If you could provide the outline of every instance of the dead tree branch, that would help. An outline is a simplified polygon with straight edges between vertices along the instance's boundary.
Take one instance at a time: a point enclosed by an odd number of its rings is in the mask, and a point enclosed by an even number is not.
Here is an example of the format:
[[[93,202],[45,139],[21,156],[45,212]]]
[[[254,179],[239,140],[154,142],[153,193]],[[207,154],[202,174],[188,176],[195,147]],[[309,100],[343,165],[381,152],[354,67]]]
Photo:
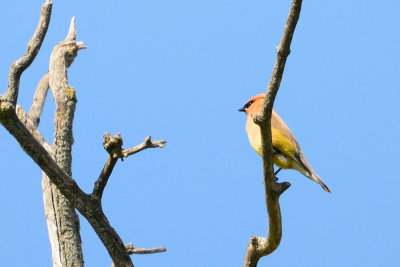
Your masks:
[[[164,247],[146,248],[134,248],[131,242],[130,244],[126,245],[126,250],[127,250],[129,254],[150,254],[154,253],[165,252],[166,250],[166,248]]]
[[[21,75],[26,68],[28,68],[35,58],[39,51],[46,34],[50,20],[52,7],[52,1],[47,0],[42,6],[41,16],[36,30],[34,34],[28,43],[27,48],[25,55],[16,61],[12,63],[9,73],[8,84],[8,88],[4,96],[5,99],[10,102],[15,106],[17,102],[18,95],[19,89],[19,84]]]
[[[49,87],[49,73],[46,73],[41,79],[38,84],[36,89],[31,107],[28,113],[28,117],[32,122],[32,124],[37,128],[40,122],[40,117],[42,113],[45,101]]]
[[[76,42],[76,32],[73,18],[67,37],[54,48],[51,57],[47,84],[44,77],[43,84],[39,83],[37,92],[40,97],[34,102],[29,117],[17,103],[19,87],[19,80],[22,73],[32,62],[39,50],[47,29],[50,18],[52,1],[47,1],[42,8],[42,13],[38,28],[28,44],[28,50],[24,56],[11,65],[9,77],[9,83],[6,93],[0,96],[0,122],[18,142],[22,148],[44,172],[65,198],[65,202],[60,198],[54,202],[62,206],[72,205],[68,219],[71,224],[65,226],[75,230],[79,234],[75,236],[69,236],[65,238],[71,240],[80,247],[79,224],[73,208],[77,209],[89,222],[103,243],[116,266],[133,266],[130,255],[133,251],[128,251],[118,234],[111,226],[103,212],[101,202],[94,197],[83,192],[72,177],[71,170],[71,150],[73,142],[72,127],[76,102],[75,89],[68,85],[67,71],[80,49],[86,48],[82,42]],[[37,130],[41,113],[48,84],[52,90],[56,103],[56,128],[54,149],[47,143]],[[121,150],[117,153],[118,157],[123,158],[147,148],[164,146],[166,141],[159,141],[151,142],[149,136],[144,143],[133,149]],[[77,256],[75,261],[70,261],[67,255],[61,255],[62,266],[83,266],[83,259]],[[100,198],[112,169],[111,167],[105,167],[103,182],[99,182],[101,188]],[[75,253],[71,247],[66,247],[64,254]],[[66,243],[60,242],[60,246],[70,246]],[[57,228],[63,226],[57,224]]]
[[[109,154],[109,156],[95,184],[91,197],[97,201],[101,201],[104,189],[106,185],[114,167],[120,157],[122,161],[124,157],[127,157],[148,148],[161,148],[165,146],[166,142],[165,140],[157,140],[152,142],[150,136],[146,137],[145,141],[141,144],[133,148],[124,150],[122,149],[123,141],[119,133],[114,136],[112,136],[105,132],[104,137],[103,146]]]
[[[62,218],[57,217],[57,208],[54,202],[56,189],[45,173],[42,171],[42,184],[43,198],[44,210],[48,232],[51,249],[52,259],[52,267],[62,267],[62,250],[60,247],[60,237],[58,225],[58,221]],[[27,116],[27,122],[32,125],[27,128],[32,128],[31,133],[36,132],[40,122],[40,117],[42,113],[49,87],[49,73],[47,72],[41,79],[38,84],[36,89],[31,107]],[[47,150],[52,156],[54,152],[51,146],[43,140],[47,146]],[[20,116],[18,118],[22,121],[24,117]],[[19,107],[17,104],[17,114]]]
[[[60,239],[60,229],[58,226],[62,219],[58,211],[60,207],[56,207],[55,201],[57,197],[58,191],[45,173],[42,171],[42,184],[43,198],[44,210],[48,232],[51,249],[53,267],[62,267],[62,253],[62,249],[60,247],[61,242]],[[49,87],[49,73],[47,72],[41,79],[37,85],[31,107],[27,116],[28,120],[36,129],[39,125],[41,116]],[[76,257],[82,258],[79,252]],[[53,157],[53,150],[51,147],[51,154]],[[76,232],[73,236],[77,236]]]
[[[73,122],[76,104],[75,89],[68,84],[67,75],[67,68],[71,65],[79,50],[85,48],[82,42],[77,42],[74,40],[66,39],[55,46],[51,54],[49,70],[49,85],[53,92],[56,104],[55,121],[54,154],[54,158],[58,166],[67,174],[71,176],[73,133]],[[65,196],[57,189],[56,185],[51,184],[51,188],[56,219],[61,261],[64,266],[83,266],[83,256],[81,244],[79,216],[76,213],[74,208]],[[74,18],[71,19],[70,28],[75,28]]]
[[[152,142],[150,136],[148,136],[147,138],[146,136],[145,142],[133,148],[124,150],[122,151],[122,155],[123,157],[127,157],[148,148],[157,148],[157,147],[161,148],[165,146],[166,142],[165,140],[157,140]]]
[[[55,192],[54,186],[44,172],[42,172],[42,184],[43,200],[44,210],[48,232],[51,249],[52,259],[52,267],[62,267],[60,240],[59,230],[57,222],[62,218],[57,218],[57,208],[55,207],[54,198]],[[26,119],[32,124],[35,132],[39,125],[41,116],[46,98],[49,87],[49,73],[47,72],[41,79],[36,88],[32,104]],[[47,151],[53,156],[53,150],[50,145],[46,143],[48,147]]]
[[[263,164],[265,194],[269,225],[266,238],[252,236],[247,247],[244,264],[245,267],[255,267],[261,257],[265,256],[273,252],[279,245],[281,239],[282,233],[281,215],[279,201],[279,197],[284,191],[290,187],[290,183],[285,182],[281,183],[277,183],[275,178],[273,166],[273,158],[271,132],[271,119],[273,104],[280,85],[284,70],[287,57],[290,53],[290,46],[293,36],[300,14],[302,0],[293,0],[281,41],[277,49],[277,56],[273,72],[265,95],[263,107],[261,113],[254,117],[254,121],[260,126],[261,130],[262,144]]]

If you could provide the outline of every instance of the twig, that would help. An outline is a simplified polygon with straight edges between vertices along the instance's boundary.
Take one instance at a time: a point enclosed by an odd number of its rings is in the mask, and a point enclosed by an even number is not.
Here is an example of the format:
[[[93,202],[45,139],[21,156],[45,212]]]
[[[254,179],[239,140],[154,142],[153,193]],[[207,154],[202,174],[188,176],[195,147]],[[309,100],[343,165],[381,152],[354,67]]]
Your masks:
[[[148,148],[161,148],[165,146],[166,145],[166,141],[165,140],[161,140],[151,141],[151,136],[148,136],[143,143],[133,148],[124,150],[122,151],[122,155],[123,157],[127,157]]]
[[[96,200],[97,201],[101,201],[102,196],[106,185],[112,172],[114,167],[116,164],[118,160],[118,158],[113,158],[115,157],[108,156],[107,160],[97,180],[96,180],[94,188],[92,194],[92,198]]]
[[[148,148],[154,148],[158,147],[161,148],[165,146],[166,142],[165,140],[157,141],[152,142],[150,136],[146,137],[143,143],[133,148],[124,150],[122,149],[123,141],[119,133],[114,136],[112,136],[106,132],[103,136],[104,138],[103,145],[106,150],[109,154],[109,156],[95,184],[92,194],[92,198],[97,201],[100,201],[109,178],[116,163],[117,163],[118,157],[122,159],[129,156]]]
[[[19,84],[21,75],[25,69],[29,67],[38,53],[46,34],[50,20],[52,7],[52,1],[47,1],[42,5],[42,9],[40,19],[38,25],[34,34],[28,43],[27,48],[25,55],[13,63],[10,68],[8,82],[8,88],[4,96],[4,99],[10,102],[15,106],[17,102],[18,95],[19,89]]]
[[[166,248],[164,247],[146,248],[134,248],[131,242],[125,246],[127,251],[130,255],[133,254],[148,254],[164,252],[166,251]]]
[[[150,254],[164,252],[166,251],[166,248],[164,247],[146,248],[134,248],[131,242],[130,244],[125,245],[126,250],[129,255],[136,254]],[[115,267],[114,263],[113,265],[112,263],[111,267]]]
[[[103,145],[109,154],[106,162],[95,184],[92,194],[92,198],[97,201],[100,202],[106,185],[116,163],[117,163],[118,159],[121,154],[123,141],[119,133],[114,136],[109,135],[108,133],[104,133],[103,137],[104,137]]]
[[[41,116],[47,94],[49,87],[49,73],[47,72],[41,79],[37,86],[31,107],[28,113],[28,117],[31,121],[34,126],[37,128],[40,122],[40,116]]]
[[[271,133],[271,116],[273,104],[280,85],[287,57],[290,53],[290,46],[296,25],[300,15],[302,0],[293,0],[289,14],[281,40],[280,44],[277,48],[277,56],[274,68],[265,97],[261,113],[255,116],[254,120],[261,128],[263,163],[264,182],[266,203],[268,214],[269,224],[267,238],[253,236],[250,240],[246,252],[244,264],[245,267],[256,267],[260,258],[273,252],[279,245],[281,239],[282,233],[281,215],[279,201],[279,196],[291,186],[288,182],[276,183],[273,166],[273,159]]]

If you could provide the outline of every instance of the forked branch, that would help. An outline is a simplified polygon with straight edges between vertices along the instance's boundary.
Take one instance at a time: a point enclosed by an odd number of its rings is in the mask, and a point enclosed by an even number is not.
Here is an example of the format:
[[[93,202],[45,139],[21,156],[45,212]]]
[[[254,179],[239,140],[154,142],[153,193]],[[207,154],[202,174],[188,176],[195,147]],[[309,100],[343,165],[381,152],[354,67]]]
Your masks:
[[[145,141],[141,144],[130,149],[122,149],[123,141],[119,133],[114,136],[112,136],[106,132],[103,136],[104,138],[103,145],[105,149],[109,154],[106,162],[96,182],[91,197],[97,201],[101,201],[102,196],[106,185],[114,167],[120,157],[122,161],[124,157],[127,157],[148,148],[161,148],[165,146],[166,142],[165,140],[160,140],[152,141],[150,136],[146,137]]]
[[[261,113],[253,117],[254,121],[260,126],[261,130],[263,165],[265,195],[269,224],[267,238],[252,236],[249,242],[245,256],[244,267],[255,267],[261,257],[265,256],[271,253],[278,247],[281,240],[282,233],[281,212],[280,213],[279,197],[284,191],[290,187],[290,183],[285,182],[281,183],[277,183],[275,178],[273,166],[273,158],[271,132],[271,120],[272,110],[275,98],[278,91],[283,74],[287,57],[290,53],[290,46],[293,36],[300,14],[302,0],[293,0],[280,44],[277,48],[277,56],[274,68],[266,93]]]
[[[9,83],[6,93],[0,96],[0,122],[18,142],[22,148],[35,162],[43,171],[57,188],[69,201],[89,222],[103,243],[116,266],[134,266],[129,255],[133,253],[150,253],[161,252],[162,248],[146,249],[135,249],[131,247],[126,248],[118,234],[111,226],[107,218],[103,212],[101,202],[81,190],[72,177],[69,163],[72,141],[72,124],[76,101],[75,89],[68,85],[67,70],[77,55],[78,50],[85,48],[82,42],[76,42],[76,32],[73,18],[66,39],[58,44],[54,49],[51,56],[49,74],[44,76],[37,89],[37,95],[28,116],[17,104],[20,77],[22,73],[33,61],[45,36],[50,19],[52,2],[48,0],[43,6],[39,24],[35,33],[29,42],[27,51],[23,57],[12,64],[9,76]],[[51,87],[57,105],[55,145],[54,151],[37,130],[44,101],[49,86]],[[126,157],[147,148],[165,146],[165,141],[151,141],[149,136],[143,144],[131,149],[122,150],[122,140],[116,152],[112,149],[109,158],[113,161],[105,166],[97,184],[97,195],[101,197],[102,193],[117,159]]]

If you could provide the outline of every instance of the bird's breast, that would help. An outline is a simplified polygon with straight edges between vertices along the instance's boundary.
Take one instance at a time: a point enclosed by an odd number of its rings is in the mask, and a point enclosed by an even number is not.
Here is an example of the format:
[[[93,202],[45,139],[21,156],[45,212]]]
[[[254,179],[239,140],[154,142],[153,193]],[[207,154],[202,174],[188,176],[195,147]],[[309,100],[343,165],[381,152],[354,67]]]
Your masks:
[[[279,130],[271,126],[272,140],[272,146],[280,153],[275,153],[273,158],[274,164],[282,168],[291,168],[291,163],[290,159],[296,152],[296,145],[292,142]],[[262,152],[261,145],[262,147],[261,138],[260,127],[254,123],[252,116],[248,116],[246,124],[246,133],[247,131],[249,141],[254,150],[262,157]]]
[[[261,140],[260,127],[254,123],[252,117],[250,116],[248,116],[246,124],[246,133],[247,131],[249,141],[254,150],[261,156],[262,156],[261,145]]]

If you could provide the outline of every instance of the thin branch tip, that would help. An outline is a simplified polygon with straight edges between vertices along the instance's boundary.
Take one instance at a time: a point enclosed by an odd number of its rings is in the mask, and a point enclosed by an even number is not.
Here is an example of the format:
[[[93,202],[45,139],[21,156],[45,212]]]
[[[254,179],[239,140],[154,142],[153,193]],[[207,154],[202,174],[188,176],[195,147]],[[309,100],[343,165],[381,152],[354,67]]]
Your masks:
[[[74,15],[71,19],[69,30],[67,35],[65,39],[65,40],[69,40],[71,41],[76,40],[76,35],[77,33],[75,25],[75,17]]]
[[[167,142],[166,140],[155,140],[154,142],[153,140],[153,144],[156,148],[157,147],[161,148],[165,146]]]
[[[40,49],[46,34],[49,26],[52,9],[52,2],[45,2],[42,6],[40,18],[36,29],[33,35],[28,42],[26,51],[24,55],[20,58],[14,62],[12,64],[9,70],[8,83],[8,87],[4,97],[6,100],[12,102],[15,106],[18,98],[19,90],[19,86],[20,78],[22,74],[31,64],[34,60]]]
[[[83,49],[87,49],[87,47],[88,46],[84,45],[85,44],[81,41],[77,42],[76,43],[77,49],[79,50]]]
[[[129,149],[126,149],[122,151],[122,155],[123,157],[127,157],[131,155],[135,154],[145,149],[150,148],[161,148],[165,146],[167,141],[165,140],[159,140],[151,141],[151,136],[147,136],[145,139],[145,141],[141,144]]]
[[[166,248],[164,247],[145,248],[135,248],[132,243],[128,243],[130,244],[125,245],[126,251],[127,249],[128,254],[150,254],[164,252],[166,251]]]

